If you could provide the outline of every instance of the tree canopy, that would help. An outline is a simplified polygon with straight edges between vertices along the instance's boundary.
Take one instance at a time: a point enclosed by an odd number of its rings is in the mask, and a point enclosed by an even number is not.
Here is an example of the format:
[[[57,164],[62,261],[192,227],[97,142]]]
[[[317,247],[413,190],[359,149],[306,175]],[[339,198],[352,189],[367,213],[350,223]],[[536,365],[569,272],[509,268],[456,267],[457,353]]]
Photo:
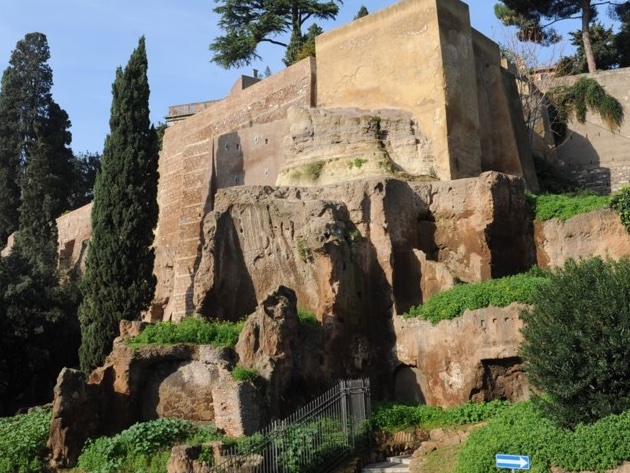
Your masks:
[[[216,38],[209,46],[214,55],[212,61],[225,68],[239,67],[249,65],[253,60],[261,59],[256,50],[261,43],[266,42],[287,48],[290,43],[296,54],[299,50],[304,38],[302,28],[309,19],[327,20],[336,18],[341,0],[322,2],[314,0],[215,0],[219,5],[213,9],[220,16],[219,27],[226,33]],[[291,42],[286,42],[282,37],[288,34]]]
[[[52,386],[61,367],[76,365],[79,340],[76,310],[79,294],[71,280],[59,283],[56,217],[67,207],[72,171],[72,153],[69,147],[71,139],[68,116],[51,97],[52,72],[47,64],[49,53],[45,35],[32,33],[19,43],[12,56],[11,64],[3,76],[3,88],[0,100],[0,115],[18,120],[14,123],[0,125],[1,131],[10,133],[0,135],[2,167],[6,172],[11,162],[12,184],[20,192],[9,202],[19,206],[19,212],[10,216],[18,218],[18,231],[10,254],[0,259],[0,373],[0,411],[10,412],[18,405],[48,402],[52,394]]]
[[[591,40],[590,29],[592,23],[597,17],[597,7],[605,3],[613,6],[613,10],[617,10],[630,4],[630,2],[624,1],[599,2],[592,0],[503,0],[495,5],[495,14],[505,25],[518,27],[518,36],[520,40],[546,43],[558,41],[559,36],[551,26],[558,21],[572,18],[581,19],[581,33],[584,52],[589,72],[595,72],[597,68]]]
[[[594,22],[590,28],[590,34],[593,53],[598,69],[606,70],[614,68],[619,65],[619,54],[617,50],[615,36],[612,27],[606,28],[601,22]],[[566,56],[561,59],[557,65],[556,70],[556,75],[571,75],[589,72],[582,39],[582,35],[581,31],[573,31],[569,33],[571,40],[571,44],[576,47],[576,53],[571,56]]]
[[[92,212],[92,236],[86,261],[85,273],[82,283],[84,298],[79,310],[82,338],[80,352],[81,366],[86,372],[101,364],[111,349],[113,341],[118,334],[120,319],[138,320],[142,311],[147,309],[153,297],[156,281],[153,271],[154,253],[151,247],[158,215],[157,197],[158,165],[158,142],[156,130],[149,121],[149,87],[147,75],[148,67],[144,37],[142,37],[124,69],[120,68],[116,71],[110,120],[110,132],[106,139],[99,172],[96,179]]]
[[[0,246],[3,246],[10,234],[17,229],[19,220],[19,211],[23,194],[22,182],[31,154],[42,151],[37,147],[46,146],[45,155],[50,167],[50,178],[45,185],[50,186],[46,191],[51,197],[51,214],[54,219],[68,208],[71,190],[74,180],[72,161],[73,157],[69,145],[71,140],[69,118],[65,111],[56,104],[52,97],[53,73],[48,63],[50,53],[46,36],[37,32],[28,34],[18,42],[11,56],[8,68],[3,72],[0,94]]]

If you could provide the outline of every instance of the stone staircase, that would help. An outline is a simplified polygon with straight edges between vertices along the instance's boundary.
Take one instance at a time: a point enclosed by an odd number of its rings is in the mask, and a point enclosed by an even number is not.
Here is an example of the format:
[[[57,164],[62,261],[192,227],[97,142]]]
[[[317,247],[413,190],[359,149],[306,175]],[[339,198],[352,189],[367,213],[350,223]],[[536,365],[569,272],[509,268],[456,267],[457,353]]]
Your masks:
[[[388,457],[387,461],[383,462],[365,465],[362,470],[362,473],[409,473],[409,466],[412,456],[410,455],[403,455],[405,456]]]

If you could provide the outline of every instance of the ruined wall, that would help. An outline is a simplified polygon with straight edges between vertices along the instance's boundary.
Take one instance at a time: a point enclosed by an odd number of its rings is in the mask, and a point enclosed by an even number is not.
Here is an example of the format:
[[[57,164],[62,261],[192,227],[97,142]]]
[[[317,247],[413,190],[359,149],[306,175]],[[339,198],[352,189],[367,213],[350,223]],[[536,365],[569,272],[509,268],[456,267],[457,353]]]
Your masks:
[[[558,164],[569,174],[585,185],[602,193],[613,191],[630,182],[630,121],[626,119],[619,130],[611,131],[596,113],[587,112],[585,124],[580,124],[574,119],[569,120],[567,140],[557,148]],[[627,117],[630,112],[630,96],[628,92],[628,84],[630,80],[630,68],[609,71],[600,71],[595,74],[588,74],[559,78],[550,82],[548,86],[569,85],[582,76],[594,78],[609,94],[618,99],[624,108]]]
[[[204,215],[212,206],[213,191],[218,188],[250,184],[273,184],[282,162],[282,139],[286,125],[286,111],[291,105],[313,106],[315,90],[315,63],[313,58],[309,58],[277,74],[240,91],[235,89],[223,100],[207,104],[205,109],[182,121],[175,123],[166,130],[163,148],[160,158],[158,200],[160,212],[156,237],[156,273],[158,280],[155,302],[151,312],[152,319],[170,319],[174,311],[182,316],[190,310],[191,279],[194,275],[200,241],[201,221]]]
[[[419,134],[428,137],[435,175],[443,180],[477,176],[483,171],[499,171],[524,177],[529,188],[537,189],[537,182],[524,126],[514,78],[502,71],[498,45],[470,27],[468,5],[456,0],[403,0],[389,7],[319,36],[316,41],[318,68],[317,107],[356,107],[375,111],[390,108],[412,112]]]
[[[437,2],[429,0],[417,1],[403,1],[341,27],[318,36],[316,40],[318,71],[317,97],[319,107],[357,107],[365,109],[399,109],[411,111],[417,121],[420,132],[429,137],[437,163],[435,171],[438,177],[445,179],[478,174],[480,154],[479,142],[473,138],[469,145],[472,169],[467,172],[453,172],[447,134],[446,75],[443,65]]]
[[[467,310],[462,316],[452,320],[444,320],[434,325],[425,320],[396,318],[394,322],[397,340],[396,351],[400,364],[394,375],[397,400],[417,402],[445,407],[456,406],[471,401],[478,402],[500,399],[519,401],[529,398],[529,388],[523,370],[522,361],[518,355],[518,348],[522,340],[520,312],[528,306],[514,303],[504,308],[490,307],[472,311]]]
[[[496,43],[475,30],[472,30],[473,46],[475,57],[481,146],[483,151],[481,166],[483,171],[493,170],[509,174],[523,176],[530,189],[537,190],[538,186],[533,160],[515,78],[510,72],[501,66],[501,55],[499,47]]]
[[[59,265],[63,268],[82,270],[82,265],[87,254],[87,246],[92,233],[91,218],[92,203],[91,203],[80,208],[63,215],[56,219],[57,226],[60,257]]]
[[[56,219],[58,235],[59,255],[59,263],[61,268],[65,270],[75,270],[81,272],[84,264],[87,253],[87,246],[92,233],[91,222],[91,217],[92,203],[91,203],[72,211],[68,212]],[[9,237],[6,247],[0,253],[1,257],[7,256],[11,251],[15,237],[15,233]]]

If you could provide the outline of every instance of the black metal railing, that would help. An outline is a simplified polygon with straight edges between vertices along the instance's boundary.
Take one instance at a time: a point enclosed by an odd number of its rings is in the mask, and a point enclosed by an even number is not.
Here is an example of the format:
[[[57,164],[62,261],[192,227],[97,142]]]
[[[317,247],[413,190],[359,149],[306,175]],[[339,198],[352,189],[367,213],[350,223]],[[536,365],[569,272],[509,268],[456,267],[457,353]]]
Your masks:
[[[218,473],[325,473],[337,466],[343,458],[367,440],[369,433],[369,419],[371,414],[370,391],[369,380],[364,379],[344,380],[321,396],[284,419],[276,421],[258,433],[251,436],[229,448],[225,448],[219,461],[210,471]]]

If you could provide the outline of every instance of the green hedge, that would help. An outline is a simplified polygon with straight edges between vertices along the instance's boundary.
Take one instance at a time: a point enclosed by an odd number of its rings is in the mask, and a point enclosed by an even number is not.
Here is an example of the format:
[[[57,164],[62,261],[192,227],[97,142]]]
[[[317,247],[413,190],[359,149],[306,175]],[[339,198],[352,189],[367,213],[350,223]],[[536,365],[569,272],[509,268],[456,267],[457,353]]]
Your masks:
[[[608,207],[610,198],[608,196],[604,196],[589,194],[551,194],[535,195],[528,192],[527,197],[537,220],[544,221],[556,218],[565,221],[577,215]]]
[[[38,409],[28,414],[5,418],[0,418],[0,473],[37,473],[46,471],[43,459],[49,434],[51,415],[50,409]]]
[[[131,338],[126,342],[132,346],[148,344],[171,344],[182,343],[207,344],[222,347],[234,347],[238,339],[239,335],[243,327],[243,323],[221,322],[216,321],[210,322],[194,317],[188,317],[179,323],[174,323],[170,322],[153,324],[146,327],[138,336]]]
[[[417,427],[432,428],[444,426],[477,423],[495,416],[509,405],[505,401],[496,400],[486,403],[468,403],[461,406],[443,409],[437,406],[419,405],[411,405],[396,403],[382,403],[374,406],[372,420],[373,429],[389,432],[394,432]]]
[[[509,409],[502,411],[485,426],[471,433],[460,453],[457,473],[484,473],[505,471],[495,468],[495,453],[526,455],[530,457],[531,473],[549,473],[551,465],[570,471],[593,471],[602,472],[607,469],[611,469],[630,458],[630,411],[617,415],[612,415],[590,425],[580,425],[573,431],[559,428],[551,421],[542,416],[530,402],[513,404]]]
[[[531,305],[534,292],[548,283],[547,274],[536,267],[528,272],[508,277],[484,281],[479,283],[458,285],[446,291],[436,294],[421,305],[412,308],[403,316],[407,318],[419,317],[434,323],[462,316],[465,310],[474,310],[490,306],[505,307],[514,302],[518,302]]]
[[[84,447],[78,461],[78,468],[87,472],[110,473],[162,473],[166,471],[166,464],[170,456],[171,447],[179,443],[200,443],[222,438],[214,429],[197,426],[190,422],[177,419],[160,418],[154,421],[136,424],[121,433],[111,437],[101,437],[89,440]]]

